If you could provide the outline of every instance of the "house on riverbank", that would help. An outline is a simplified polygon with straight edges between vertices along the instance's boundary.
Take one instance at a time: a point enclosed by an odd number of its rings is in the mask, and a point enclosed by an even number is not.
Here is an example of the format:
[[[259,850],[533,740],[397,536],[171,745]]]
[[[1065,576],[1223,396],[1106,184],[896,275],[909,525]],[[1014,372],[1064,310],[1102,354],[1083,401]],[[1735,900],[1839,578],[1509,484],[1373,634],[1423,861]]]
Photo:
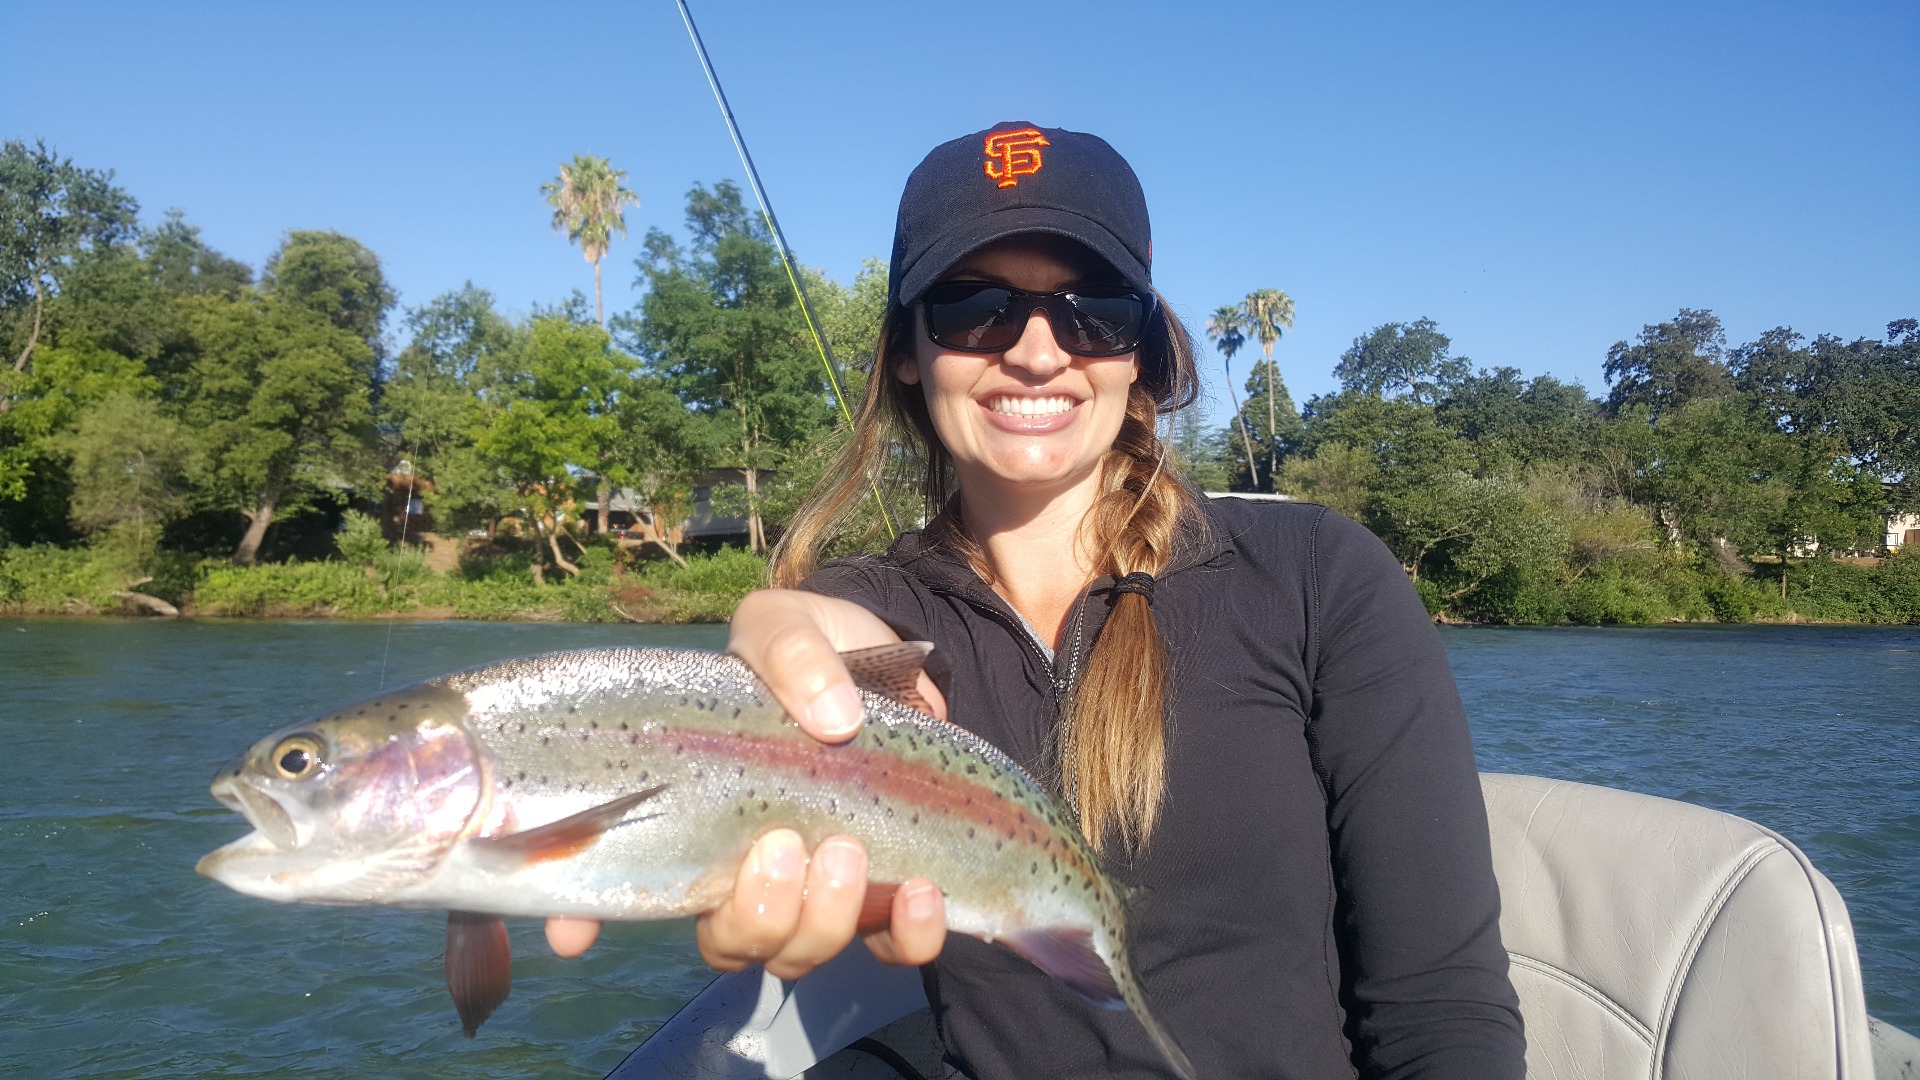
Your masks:
[[[1920,513],[1908,512],[1889,515],[1887,519],[1883,544],[1890,552],[1911,546],[1920,551]]]

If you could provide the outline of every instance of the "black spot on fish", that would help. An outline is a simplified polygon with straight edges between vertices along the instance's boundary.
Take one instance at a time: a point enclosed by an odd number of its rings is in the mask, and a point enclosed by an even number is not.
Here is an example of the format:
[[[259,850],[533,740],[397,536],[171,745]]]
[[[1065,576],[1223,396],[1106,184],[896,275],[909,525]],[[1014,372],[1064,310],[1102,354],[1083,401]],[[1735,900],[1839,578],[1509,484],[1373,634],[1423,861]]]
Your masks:
[[[1038,875],[1038,866],[1037,861],[1030,864],[1030,875]]]
[[[995,846],[997,851],[999,850],[1003,850],[1006,842],[997,840]]]
[[[356,711],[354,715],[357,716],[365,716],[367,711],[363,708]]]
[[[550,736],[546,735],[542,735],[540,739],[540,745],[546,745],[550,744]]]
[[[736,807],[736,816],[744,817],[745,810],[744,806]]]
[[[637,745],[641,737],[639,733],[630,734],[629,740],[630,744]]]
[[[619,767],[623,770],[629,768],[629,763],[625,760],[621,760],[619,763]]]
[[[742,710],[736,706],[733,710],[731,719],[737,719],[741,714]]]
[[[569,715],[577,714],[577,706],[570,703],[567,710]]]
[[[611,771],[615,767],[611,760],[603,761],[603,766],[607,771]]]
[[[590,721],[590,729],[594,730],[598,730],[598,725],[597,720],[593,720],[595,721]]]
[[[977,775],[978,771],[977,767],[974,763],[970,762],[966,765],[965,772],[969,775]]]
[[[766,800],[760,800],[759,807],[762,812],[769,810],[769,802]]]
[[[886,817],[891,818],[894,816],[894,811],[892,807],[884,807],[884,813]]]
[[[745,770],[743,765],[741,766],[736,766],[736,777],[743,777]]]
[[[976,836],[976,830],[972,827],[967,828],[967,835],[970,840]]]
[[[400,710],[404,710],[409,707],[409,703],[402,702],[396,708]]]
[[[830,814],[838,814],[837,805],[837,799],[829,799],[829,810]]]
[[[619,726],[619,730],[624,731],[629,731],[629,725],[625,722],[621,722]]]
[[[745,797],[750,800],[756,797],[756,793],[754,789],[750,789],[745,793]]]
[[[639,776],[639,781],[645,782],[649,777],[649,772],[643,770]]]
[[[517,779],[521,781],[525,781],[527,775],[525,771],[519,771],[517,774]]]
[[[920,822],[920,815],[917,813],[911,814],[910,823],[917,826]]]
[[[520,733],[524,733],[526,726],[524,722],[516,724],[516,732]]]

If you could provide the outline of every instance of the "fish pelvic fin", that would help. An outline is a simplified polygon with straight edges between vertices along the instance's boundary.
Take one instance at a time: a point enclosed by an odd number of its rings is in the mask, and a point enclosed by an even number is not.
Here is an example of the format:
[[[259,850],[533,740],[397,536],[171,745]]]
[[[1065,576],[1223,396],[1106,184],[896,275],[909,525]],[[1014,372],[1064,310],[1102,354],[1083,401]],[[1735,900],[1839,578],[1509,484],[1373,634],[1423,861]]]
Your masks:
[[[469,1039],[509,994],[512,979],[510,945],[504,922],[499,916],[450,910],[448,917],[445,963],[446,980],[465,1034]]]
[[[999,936],[998,940],[1099,1007],[1113,1009],[1127,1008],[1135,1015],[1170,1068],[1183,1080],[1197,1080],[1193,1066],[1183,1051],[1148,1009],[1142,989],[1123,959],[1110,964],[1095,948],[1091,929],[1077,926],[1056,925],[1021,929]]]
[[[868,881],[856,925],[858,932],[869,932],[888,929],[891,924],[892,903],[900,884]]]
[[[931,708],[916,688],[918,679],[935,647],[930,641],[908,641],[843,652],[839,655],[856,684],[862,688],[912,709],[931,715]]]
[[[570,857],[583,851],[609,829],[620,823],[630,811],[666,790],[667,785],[661,784],[617,798],[562,819],[531,829],[494,837],[479,838],[468,841],[472,850],[488,859],[515,866]]]

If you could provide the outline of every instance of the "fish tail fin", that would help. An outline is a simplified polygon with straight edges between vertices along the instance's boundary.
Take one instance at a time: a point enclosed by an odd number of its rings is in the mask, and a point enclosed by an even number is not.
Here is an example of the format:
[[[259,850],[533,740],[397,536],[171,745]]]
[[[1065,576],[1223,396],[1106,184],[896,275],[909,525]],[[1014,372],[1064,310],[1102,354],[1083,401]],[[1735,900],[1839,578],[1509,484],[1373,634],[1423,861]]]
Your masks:
[[[1196,1074],[1187,1056],[1149,1010],[1143,992],[1122,954],[1111,962],[1096,949],[1091,929],[1075,926],[1046,926],[1015,931],[998,938],[1023,957],[1100,1007],[1129,1009],[1137,1018],[1155,1046],[1180,1080],[1195,1080]]]

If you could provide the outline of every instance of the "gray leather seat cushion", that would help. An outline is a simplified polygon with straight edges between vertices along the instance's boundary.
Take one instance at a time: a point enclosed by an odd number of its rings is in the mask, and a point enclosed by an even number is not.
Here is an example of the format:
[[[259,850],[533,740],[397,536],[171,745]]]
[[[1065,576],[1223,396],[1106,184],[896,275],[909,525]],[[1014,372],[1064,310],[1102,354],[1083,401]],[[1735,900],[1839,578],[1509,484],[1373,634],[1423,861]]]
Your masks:
[[[1539,1078],[1751,1078],[1867,1080],[1873,1076],[1859,972],[1850,922],[1837,892],[1794,845],[1767,829],[1733,816],[1652,796],[1534,777],[1483,773],[1496,873],[1502,892],[1502,931],[1527,1027],[1529,1076]]]

